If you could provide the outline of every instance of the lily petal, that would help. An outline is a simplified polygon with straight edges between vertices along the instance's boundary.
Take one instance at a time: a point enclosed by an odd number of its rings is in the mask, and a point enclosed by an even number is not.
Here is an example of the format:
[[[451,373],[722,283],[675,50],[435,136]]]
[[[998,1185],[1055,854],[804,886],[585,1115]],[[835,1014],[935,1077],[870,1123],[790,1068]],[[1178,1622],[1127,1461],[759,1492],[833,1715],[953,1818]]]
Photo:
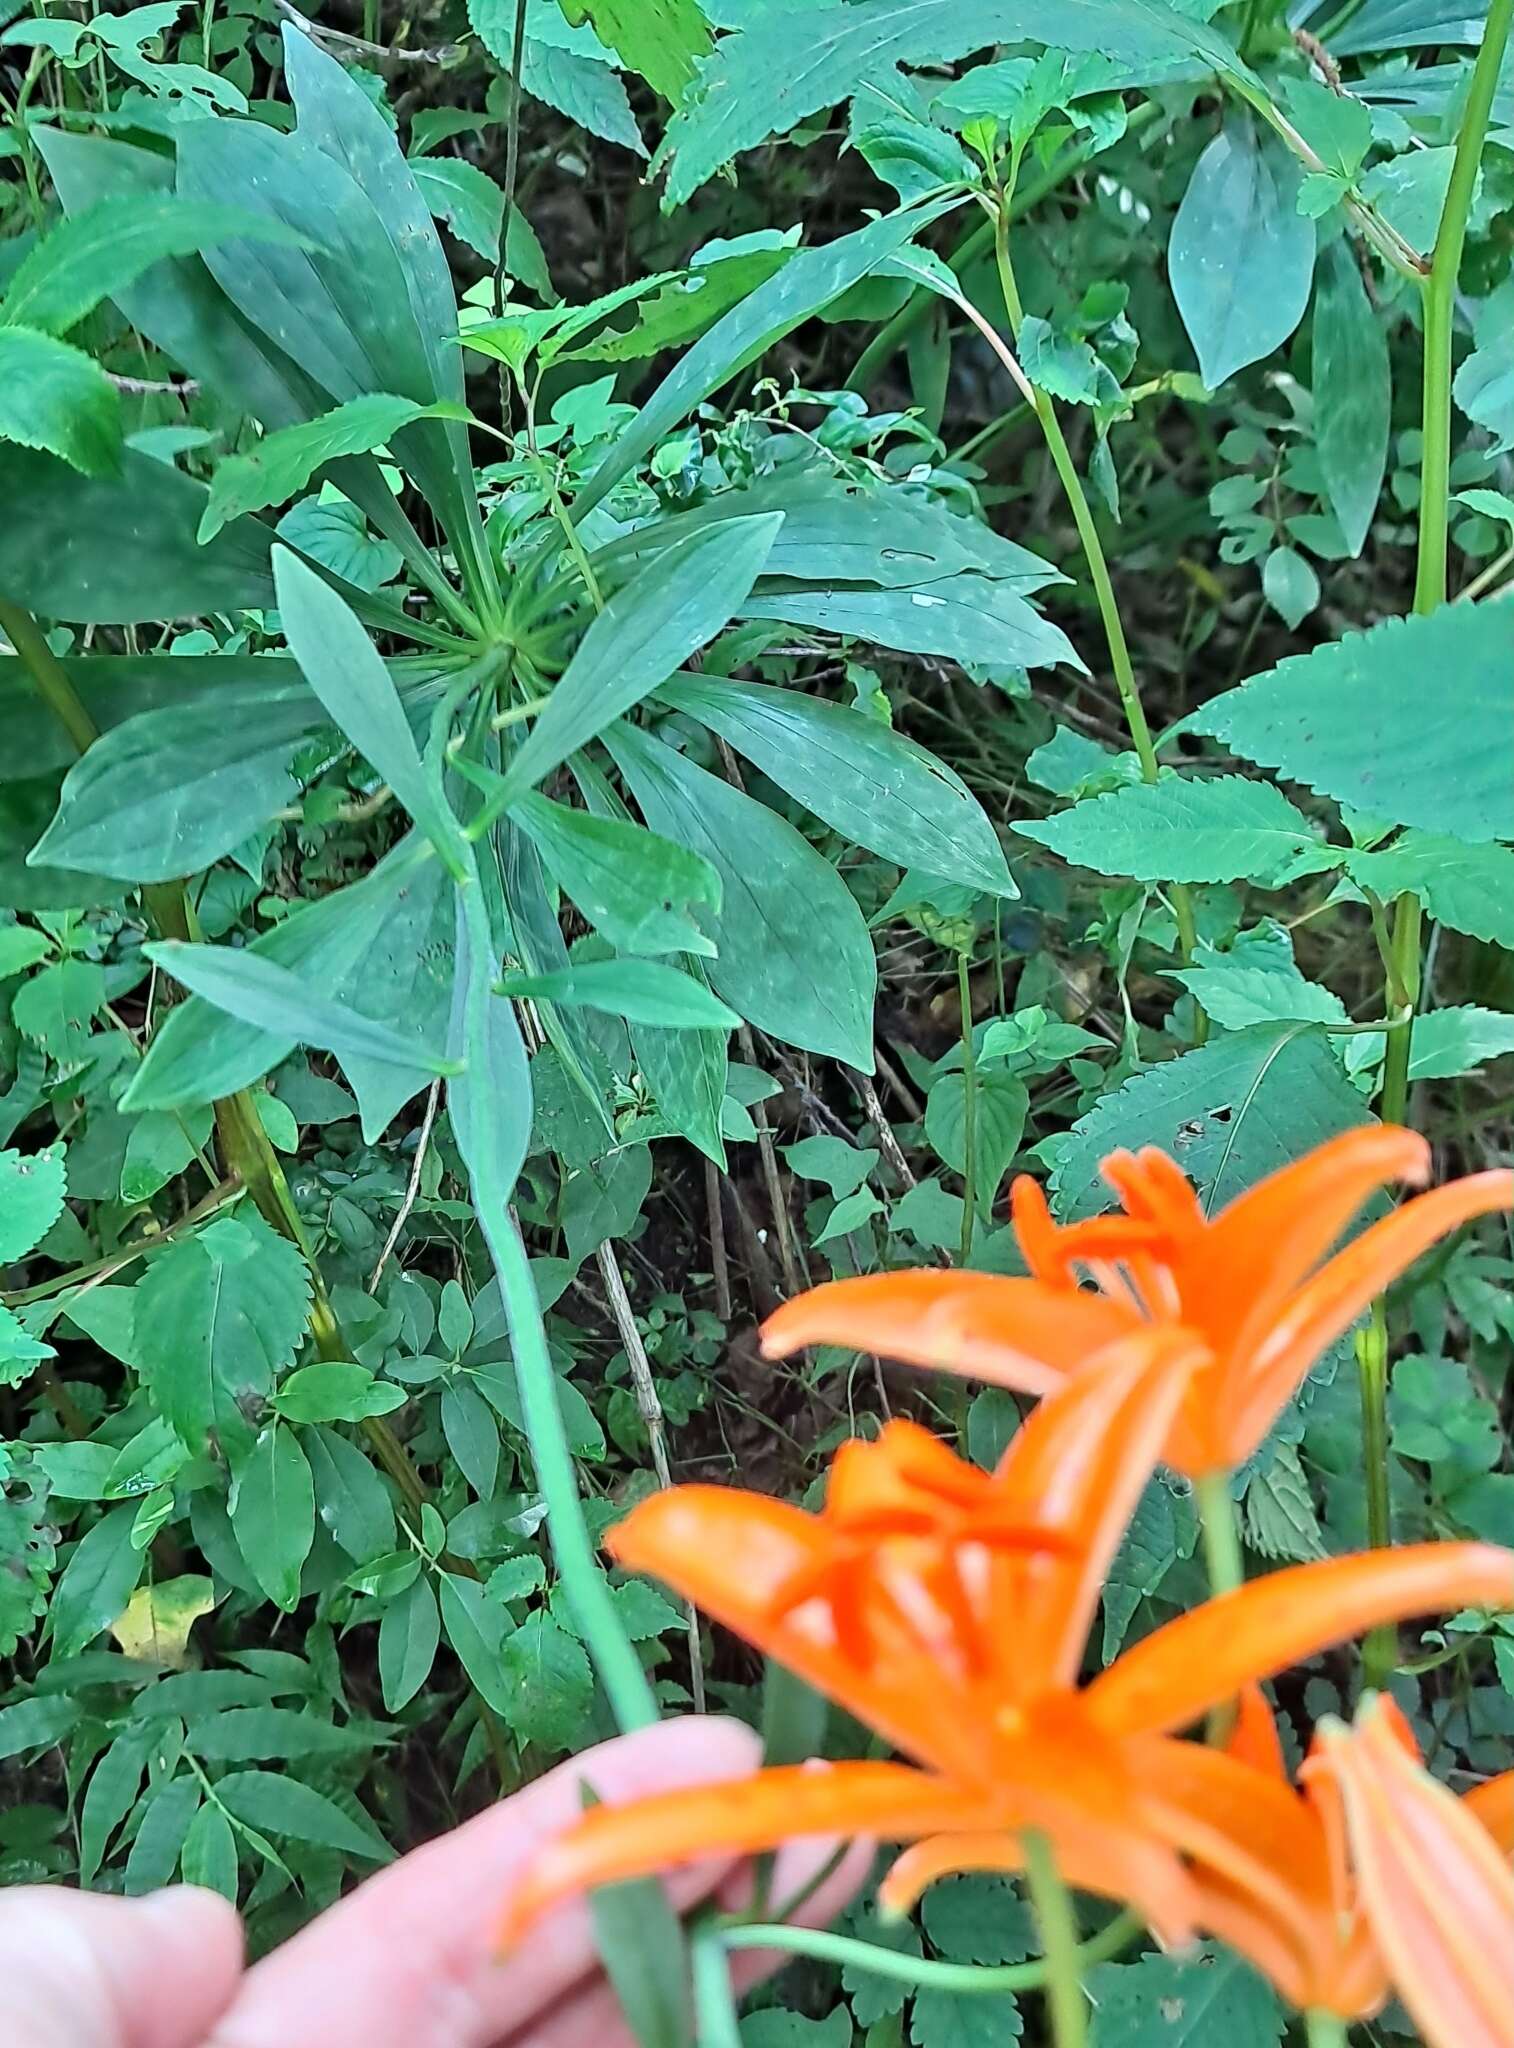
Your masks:
[[[1464,1796],[1464,1802],[1507,1857],[1514,1858],[1514,1769],[1475,1787]]]
[[[1454,1180],[1408,1202],[1358,1236],[1294,1292],[1257,1343],[1246,1381],[1247,1408],[1267,1417],[1263,1429],[1322,1352],[1354,1322],[1376,1296],[1443,1237],[1474,1217],[1514,1206],[1514,1170],[1496,1169]]]
[[[535,1918],[563,1900],[600,1885],[638,1877],[717,1852],[751,1855],[806,1836],[875,1835],[894,1841],[971,1829],[986,1820],[982,1793],[900,1764],[850,1762],[833,1765],[785,1767],[759,1771],[745,1778],[687,1788],[619,1805],[594,1807],[534,1857],[524,1878],[507,1902],[501,1927],[501,1945],[513,1944]]]
[[[1210,1600],[1141,1640],[1091,1683],[1084,1696],[1088,1708],[1102,1726],[1119,1733],[1173,1731],[1189,1725],[1211,1707],[1234,1697],[1244,1684],[1270,1675],[1380,1623],[1463,1606],[1514,1609],[1514,1551],[1483,1544],[1437,1543],[1337,1558],[1283,1570]]]
[[[1381,1714],[1368,1707],[1351,1733],[1338,1725],[1322,1730],[1323,1755],[1343,1794],[1355,1868],[1367,1916],[1399,1993],[1432,2048],[1508,2048],[1514,2037],[1514,1870],[1467,1806],[1408,1757]]]
[[[1097,1296],[1000,1275],[920,1269],[846,1279],[825,1284],[784,1303],[762,1326],[763,1355],[773,1359],[815,1344],[834,1344],[919,1366],[971,1375],[1039,1396],[1062,1382],[1086,1357],[1136,1325],[1135,1312]]]

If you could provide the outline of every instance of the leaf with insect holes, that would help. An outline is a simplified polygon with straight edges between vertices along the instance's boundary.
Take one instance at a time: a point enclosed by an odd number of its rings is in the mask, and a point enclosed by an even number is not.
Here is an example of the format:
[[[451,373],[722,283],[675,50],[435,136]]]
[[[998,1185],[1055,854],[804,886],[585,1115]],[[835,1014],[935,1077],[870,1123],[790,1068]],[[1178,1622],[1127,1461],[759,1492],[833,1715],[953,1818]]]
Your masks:
[[[20,1258],[41,1242],[63,1211],[66,1188],[66,1172],[63,1147],[56,1146],[45,1151],[24,1154],[16,1150],[0,1151],[0,1265]]]

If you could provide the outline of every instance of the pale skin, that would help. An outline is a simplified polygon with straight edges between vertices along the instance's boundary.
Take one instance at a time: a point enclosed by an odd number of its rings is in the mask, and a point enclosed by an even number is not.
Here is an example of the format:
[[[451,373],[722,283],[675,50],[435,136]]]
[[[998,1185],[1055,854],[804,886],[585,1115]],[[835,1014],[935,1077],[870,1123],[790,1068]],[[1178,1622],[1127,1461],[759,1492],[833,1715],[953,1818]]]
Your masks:
[[[31,1886],[0,1893],[0,1977],[11,2048],[360,2048],[631,2048],[614,1996],[600,1972],[587,1911],[573,1904],[547,1918],[514,1955],[501,1959],[494,1951],[500,1904],[536,1844],[575,1818],[585,1781],[608,1803],[659,1790],[742,1775],[758,1764],[757,1738],[736,1723],[706,1719],[661,1724],[572,1759],[519,1794],[371,1878],[268,1958],[244,1969],[241,1926],[231,1906],[212,1893],[179,1886],[139,1900]],[[667,1891],[680,1911],[709,1900],[734,1909],[750,1894],[750,1866],[726,1857],[671,1873]],[[839,1860],[794,1917],[803,1924],[824,1925],[847,1903],[871,1864],[870,1850],[858,1844]],[[834,1844],[808,1842],[780,1853],[771,1894],[776,1900],[797,1893],[832,1860]],[[738,1989],[780,1963],[779,1956],[744,1953],[731,1958]]]

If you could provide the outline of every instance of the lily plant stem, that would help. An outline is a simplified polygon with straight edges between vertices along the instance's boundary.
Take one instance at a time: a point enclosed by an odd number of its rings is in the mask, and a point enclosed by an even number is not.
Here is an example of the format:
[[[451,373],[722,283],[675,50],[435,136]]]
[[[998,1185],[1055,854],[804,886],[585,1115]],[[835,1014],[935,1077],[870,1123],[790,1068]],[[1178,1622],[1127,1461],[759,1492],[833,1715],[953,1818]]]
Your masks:
[[[1026,1860],[1027,1887],[1041,1937],[1046,1971],[1045,1986],[1054,2048],[1085,2048],[1088,2031],[1088,2007],[1082,1979],[1083,1965],[1071,1895],[1058,1870],[1051,1841],[1037,1830],[1024,1830],[1022,1836]]]

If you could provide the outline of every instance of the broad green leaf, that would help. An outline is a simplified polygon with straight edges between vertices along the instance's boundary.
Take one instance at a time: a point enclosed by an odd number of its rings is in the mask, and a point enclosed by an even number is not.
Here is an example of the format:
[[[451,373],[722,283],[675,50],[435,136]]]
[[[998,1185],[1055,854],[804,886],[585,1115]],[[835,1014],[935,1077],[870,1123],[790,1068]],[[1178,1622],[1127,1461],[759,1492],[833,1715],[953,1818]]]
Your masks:
[[[636,1061],[655,1100],[659,1115],[671,1129],[681,1134],[723,1170],[727,1164],[722,1128],[722,1107],[726,1087],[728,1033],[721,1031],[668,1030],[648,1025],[632,1025],[631,1038]],[[688,959],[685,965],[696,972],[694,960]]]
[[[393,1854],[373,1827],[357,1823],[331,1799],[295,1778],[259,1770],[247,1770],[228,1774],[216,1784],[216,1796],[232,1817],[263,1833],[326,1848],[374,1862],[390,1862]]]
[[[0,326],[0,439],[57,457],[86,477],[113,479],[121,472],[122,418],[119,393],[93,358],[73,346],[35,329]]]
[[[527,37],[521,81],[526,91],[561,112],[569,121],[642,157],[647,155],[624,84],[608,67],[570,51],[556,48],[532,35]],[[477,25],[487,18],[504,13],[513,18],[512,0],[470,0],[470,16]],[[508,64],[508,53],[491,42],[490,47],[503,66]]]
[[[506,1676],[503,1662],[506,1639],[514,1625],[507,1607],[490,1600],[477,1582],[445,1570],[439,1575],[440,1617],[448,1640],[480,1698],[507,1722],[512,1709],[512,1688]]]
[[[1412,1037],[1409,1074],[1411,1081],[1454,1077],[1469,1073],[1488,1060],[1500,1058],[1514,1051],[1514,1016],[1472,1004],[1431,1010],[1416,1019]]]
[[[435,417],[445,411],[444,407],[422,405],[411,399],[376,393],[352,399],[315,419],[267,433],[255,446],[218,464],[197,535],[202,543],[210,541],[231,519],[288,501],[304,488],[317,471],[336,460],[381,449],[402,428],[424,416]]]
[[[172,197],[137,195],[104,200],[84,211],[74,212],[36,244],[13,275],[0,306],[0,324],[28,326],[56,336],[65,334],[106,298],[111,298],[164,258],[190,255],[215,242],[236,236],[298,241],[287,229],[233,206],[206,203],[191,205]]]
[[[628,959],[577,962],[561,972],[544,975],[507,977],[502,991],[513,997],[589,1006],[626,1018],[630,1022],[679,1029],[733,1030],[743,1020],[697,980],[662,962]]]
[[[786,335],[866,275],[911,236],[925,228],[947,208],[928,206],[887,216],[854,233],[799,254],[724,317],[685,354],[614,442],[572,504],[572,517],[578,523],[698,404]]]
[[[694,76],[697,62],[713,48],[710,30],[698,0],[570,0],[566,10],[572,21],[590,20],[600,40],[615,52],[627,68],[641,74],[657,91],[676,105]]]
[[[339,594],[293,554],[281,547],[274,552],[273,563],[278,605],[289,644],[307,681],[335,723],[380,773],[413,819],[439,849],[451,849],[458,833],[436,782],[424,768],[395,685],[359,620]]]
[[[315,1514],[313,1482],[309,1463],[295,1431],[286,1425],[274,1423],[262,1430],[237,1476],[229,1507],[231,1525],[247,1565],[271,1601],[284,1612],[292,1612],[299,1600],[301,1571],[314,1539]]]
[[[729,159],[851,95],[862,77],[884,75],[891,66],[946,63],[998,42],[1045,41],[1063,49],[1095,50],[1133,61],[1185,57],[1205,36],[1199,24],[1141,0],[875,0],[870,6],[820,5],[803,9],[802,43],[793,16],[782,9],[757,14],[737,35],[724,37],[701,71],[697,87],[670,122],[657,162],[671,162],[665,205],[680,204]]]
[[[80,1538],[54,1589],[48,1616],[53,1658],[60,1661],[78,1654],[122,1614],[147,1560],[131,1541],[135,1510],[128,1505],[111,1510]]]
[[[1495,438],[1495,452],[1502,452],[1514,443],[1514,348],[1507,333],[1498,333],[1479,345],[1460,365],[1452,387],[1457,403],[1470,419],[1489,430]]]
[[[378,1663],[385,1710],[397,1714],[413,1699],[430,1675],[440,1638],[440,1619],[436,1597],[428,1579],[421,1575],[403,1592],[386,1602],[380,1624],[378,1643]]]
[[[294,1030],[298,1040],[342,1056],[407,1068],[419,1064],[437,1075],[455,1070],[440,1053],[430,1054],[392,1029],[331,998],[288,969],[245,948],[220,947],[176,941],[154,941],[143,948],[149,958],[195,994],[262,1032]]]
[[[1020,1143],[1029,1109],[1028,1091],[1022,1079],[991,1068],[978,1074],[975,1083],[974,1174],[979,1202],[985,1209],[992,1204],[1001,1180]],[[965,1135],[966,1117],[964,1076],[960,1071],[945,1074],[932,1085],[927,1103],[925,1125],[927,1138],[945,1163],[960,1175],[966,1168]]]
[[[85,624],[121,624],[269,607],[274,600],[268,557],[272,534],[254,521],[237,522],[202,549],[195,538],[206,495],[205,487],[177,470],[128,449],[117,476],[83,479],[67,465],[39,452],[0,445],[0,502],[26,505],[28,516],[0,524],[0,592],[47,617]]]
[[[550,1751],[570,1748],[580,1740],[593,1697],[593,1681],[588,1659],[581,1645],[540,1608],[508,1636],[503,1645],[504,1679],[511,1705],[505,1711],[508,1726],[520,1740],[535,1743]]]
[[[208,1107],[202,1107],[193,1118],[181,1118],[165,1112],[149,1112],[133,1121],[121,1167],[120,1192],[122,1201],[133,1203],[147,1202],[194,1158],[196,1147],[205,1145],[212,1120]]]
[[[22,985],[11,1000],[11,1019],[21,1035],[39,1046],[61,1064],[70,1067],[86,1057],[89,1022],[106,1001],[104,976],[98,963],[69,956],[48,965]]]
[[[1361,553],[1377,507],[1386,467],[1392,406],[1392,374],[1385,329],[1366,292],[1350,243],[1341,236],[1320,253],[1313,323],[1313,387],[1316,445],[1329,503],[1336,514],[1353,558]]]
[[[1487,11],[1464,0],[1367,0],[1345,24],[1331,34],[1331,50],[1341,55],[1456,43],[1475,44],[1481,40]]]
[[[1277,2048],[1287,2025],[1287,2014],[1270,1986],[1237,1957],[1207,1944],[1181,1957],[1151,1953],[1130,1964],[1100,1964],[1088,1973],[1088,1992],[1095,2009],[1090,2034],[1091,2048],[1211,2048],[1211,2043],[1224,2042],[1227,2048]]]
[[[44,1238],[63,1211],[66,1188],[66,1173],[63,1147],[55,1146],[44,1151],[24,1154],[17,1150],[0,1151],[0,1265],[21,1258]]]
[[[44,1694],[0,1709],[0,1759],[7,1759],[30,1750],[51,1747],[70,1732],[82,1716],[80,1703],[66,1694]]]
[[[237,1458],[250,1450],[256,1430],[248,1413],[271,1393],[276,1375],[294,1354],[304,1329],[310,1277],[298,1251],[256,1216],[217,1217],[191,1237],[180,1238],[153,1259],[134,1291],[134,1341],[144,1381],[157,1407],[193,1452],[202,1449],[212,1432],[228,1457]]]
[[[389,1492],[377,1469],[358,1445],[334,1429],[318,1425],[305,1431],[303,1440],[311,1467],[318,1516],[337,1544],[358,1564],[366,1563],[392,1549],[395,1542],[395,1516]]]
[[[363,1130],[370,1142],[431,1076],[420,1049],[445,1037],[451,1000],[453,906],[450,882],[426,842],[412,833],[358,884],[305,904],[253,943],[247,951],[321,985],[327,996],[414,1038],[417,1056],[406,1070],[354,1057],[343,1063],[361,1106]],[[237,1021],[196,997],[170,1010],[122,1102],[128,1109],[173,1108],[204,1102],[248,1086],[289,1056],[295,1042]]]
[[[1026,378],[1038,389],[1066,402],[1096,406],[1121,405],[1122,395],[1118,379],[1087,342],[1067,334],[1035,315],[1024,316],[1016,335],[1016,351]]]
[[[0,925],[0,980],[8,979],[39,963],[53,950],[53,943],[45,933],[19,924]]]
[[[774,619],[869,641],[904,652],[940,655],[997,672],[1064,663],[1082,673],[1085,667],[1061,628],[1043,617],[1009,585],[969,572],[916,588],[874,589],[855,587],[760,589],[740,607],[742,617]]]
[[[720,951],[708,970],[713,989],[749,1022],[790,1044],[837,1057],[867,1072],[872,1070],[872,1007],[877,974],[873,947],[857,904],[834,869],[785,820],[660,742],[622,724],[605,738],[650,827],[707,858],[722,878],[722,908],[707,921]]]
[[[1321,594],[1319,578],[1309,561],[1294,548],[1280,546],[1272,548],[1265,558],[1262,569],[1262,588],[1267,601],[1290,628],[1295,631],[1302,622],[1318,605]]]
[[[452,1381],[443,1392],[440,1413],[444,1436],[461,1473],[481,1499],[492,1499],[498,1475],[500,1452],[499,1425],[486,1399],[464,1377]]]
[[[1214,391],[1234,373],[1274,352],[1293,333],[1307,305],[1314,267],[1316,230],[1297,210],[1299,167],[1287,149],[1245,114],[1235,114],[1200,157],[1173,224],[1167,260],[1172,287],[1206,385]]]
[[[1095,1212],[1114,1200],[1099,1174],[1099,1162],[1111,1151],[1154,1144],[1172,1155],[1196,1184],[1211,1214],[1248,1186],[1332,1136],[1371,1120],[1361,1096],[1348,1080],[1321,1030],[1310,1025],[1263,1025],[1232,1034],[1144,1070],[1104,1096],[1073,1127],[1053,1169],[1056,1207],[1067,1218]]]
[[[1016,823],[1015,831],[1044,845],[1074,865],[1144,881],[1221,882],[1250,877],[1267,880],[1316,842],[1308,820],[1271,784],[1236,776],[1205,778],[1168,776],[1156,783],[1130,785],[1086,801],[1043,821]]]
[[[916,866],[1007,898],[1019,895],[997,838],[980,804],[957,775],[918,744],[875,719],[823,699],[765,685],[679,677],[661,688],[660,697],[713,729],[785,791],[850,840],[904,866]]]
[[[435,157],[410,160],[410,171],[434,217],[443,221],[459,239],[492,264],[497,260],[500,227],[503,214],[503,189],[485,172],[463,158]],[[518,205],[512,209],[507,236],[505,275],[519,280],[547,302],[556,298],[543,249],[528,219]]]
[[[238,1890],[238,1851],[235,1833],[223,1810],[217,1804],[205,1803],[195,1814],[185,1835],[180,1857],[180,1871],[184,1882],[216,1891],[235,1904]]]
[[[768,514],[703,528],[671,546],[613,597],[593,622],[506,772],[504,797],[508,802],[540,782],[573,753],[666,680],[729,622],[759,576],[781,523],[782,514]]]
[[[28,857],[28,864],[75,867],[132,881],[160,882],[208,867],[261,827],[299,792],[290,764],[300,746],[322,723],[321,712],[302,683],[230,680],[209,700],[141,713],[105,731],[67,773],[53,821]]]
[[[1240,1030],[1257,1024],[1277,1022],[1314,1022],[1339,1025],[1349,1021],[1344,1002],[1330,990],[1308,980],[1291,966],[1280,972],[1221,955],[1193,969],[1171,971],[1171,978],[1190,991],[1215,1025],[1227,1030]]]
[[[1387,901],[1405,892],[1417,895],[1436,921],[1514,952],[1514,849],[1490,843],[1471,845],[1457,838],[1410,831],[1385,850],[1347,854],[1344,864],[1353,881]]]
[[[1427,616],[1394,619],[1295,656],[1214,699],[1188,721],[1190,728],[1222,740],[1232,751],[1370,816],[1475,842],[1514,837],[1514,620],[1503,605],[1450,604]],[[1426,677],[1434,677],[1434,716],[1427,716]]]
[[[1014,1993],[1006,1992],[991,1993],[959,1992],[928,1986],[917,1992],[911,2004],[909,2034],[913,2048],[1002,2048],[1022,2035],[1025,2026]]]
[[[922,1900],[922,1921],[933,1948],[948,1960],[985,1965],[1020,1963],[1036,1952],[1038,1941],[1028,1907],[1003,1877],[969,1874],[947,1879],[931,1887]]]
[[[24,1383],[44,1360],[56,1355],[53,1347],[31,1335],[12,1309],[0,1303],[0,1388],[18,1386]]]
[[[694,904],[719,912],[722,890],[717,872],[699,856],[628,821],[571,809],[532,790],[510,805],[511,819],[532,841],[554,879],[590,923],[616,948],[635,955],[683,951],[709,956],[716,951],[713,943],[692,920]]]
[[[356,1420],[367,1414],[387,1412],[403,1403],[404,1391],[390,1384],[379,1384],[369,1369],[349,1360],[319,1360],[292,1373],[280,1384],[275,1400],[277,1411],[285,1420],[305,1424]]]

